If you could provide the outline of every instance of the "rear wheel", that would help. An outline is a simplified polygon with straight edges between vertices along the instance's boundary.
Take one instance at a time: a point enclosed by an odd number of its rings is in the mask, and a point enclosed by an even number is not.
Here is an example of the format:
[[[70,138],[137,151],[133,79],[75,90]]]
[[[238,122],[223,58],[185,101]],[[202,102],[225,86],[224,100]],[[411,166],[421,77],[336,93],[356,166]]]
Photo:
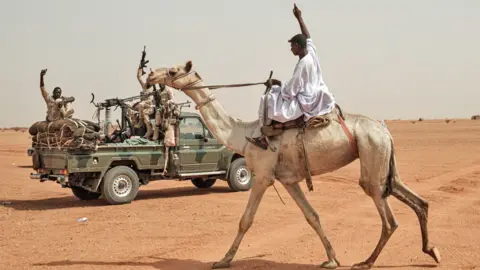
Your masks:
[[[73,186],[71,188],[72,192],[78,199],[83,200],[93,200],[98,199],[101,195],[101,193],[91,192],[81,187]]]
[[[251,187],[251,173],[247,166],[244,158],[239,158],[234,160],[231,164],[228,178],[227,182],[230,188],[234,191],[248,191]]]
[[[205,180],[201,178],[196,178],[191,180],[192,184],[198,188],[202,188],[203,189],[212,187],[215,184],[216,180],[217,179],[207,179]]]
[[[137,196],[139,187],[139,179],[137,174],[134,170],[129,167],[125,166],[118,166],[111,169],[105,174],[102,185],[102,192],[105,198],[109,203],[114,205],[118,204],[122,204],[129,203]]]

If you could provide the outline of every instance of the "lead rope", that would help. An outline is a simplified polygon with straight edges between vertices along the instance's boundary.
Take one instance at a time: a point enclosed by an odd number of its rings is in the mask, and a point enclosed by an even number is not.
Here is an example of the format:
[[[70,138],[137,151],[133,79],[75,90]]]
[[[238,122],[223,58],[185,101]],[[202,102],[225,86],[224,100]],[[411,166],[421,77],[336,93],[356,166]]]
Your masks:
[[[269,80],[268,78],[269,84],[269,85],[265,91],[264,96],[264,106],[263,123],[263,127],[265,127],[267,126],[268,114],[268,96],[270,92],[271,88],[271,80],[273,73],[273,71],[270,71]],[[276,148],[272,145],[268,137],[269,136],[264,135],[264,137],[266,141],[268,146],[272,152],[276,152]]]
[[[285,205],[285,203],[282,199],[279,193],[274,184],[273,185],[273,186],[279,198],[284,205]]]

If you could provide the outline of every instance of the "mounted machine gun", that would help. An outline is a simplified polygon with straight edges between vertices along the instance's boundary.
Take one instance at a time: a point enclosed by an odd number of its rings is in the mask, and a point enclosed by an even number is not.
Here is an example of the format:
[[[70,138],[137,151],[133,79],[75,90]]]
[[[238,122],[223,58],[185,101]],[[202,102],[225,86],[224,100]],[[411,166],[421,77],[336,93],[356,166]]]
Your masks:
[[[133,108],[125,102],[133,101],[147,96],[156,94],[156,90],[148,93],[143,93],[140,95],[130,97],[121,99],[119,98],[115,98],[107,99],[103,102],[94,103],[95,95],[91,92],[92,98],[90,102],[97,108],[94,118],[97,118],[99,125],[100,123],[100,111],[105,109],[105,123],[104,130],[105,140],[107,143],[112,141],[112,138],[109,137],[110,132],[111,118],[111,107],[115,107],[115,111],[119,106],[121,109],[121,123],[117,120],[118,125],[119,123],[119,129],[114,131],[114,138],[120,137],[121,141],[122,141],[131,136],[133,131],[133,126],[129,117],[128,116],[128,110]]]

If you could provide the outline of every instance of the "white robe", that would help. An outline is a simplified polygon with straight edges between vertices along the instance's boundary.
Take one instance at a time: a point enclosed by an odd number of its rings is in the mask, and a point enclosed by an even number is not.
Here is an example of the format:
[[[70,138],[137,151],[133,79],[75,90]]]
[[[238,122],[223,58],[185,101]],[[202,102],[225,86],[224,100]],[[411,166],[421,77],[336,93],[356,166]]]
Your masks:
[[[268,97],[268,118],[283,123],[298,118],[303,115],[306,122],[313,117],[331,112],[335,105],[334,97],[324,82],[318,57],[316,53],[316,49],[310,37],[307,41],[307,48],[308,54],[303,57],[296,65],[293,76],[290,80],[282,82],[281,86],[273,86]],[[259,118],[263,121],[265,95],[262,96],[259,108]]]

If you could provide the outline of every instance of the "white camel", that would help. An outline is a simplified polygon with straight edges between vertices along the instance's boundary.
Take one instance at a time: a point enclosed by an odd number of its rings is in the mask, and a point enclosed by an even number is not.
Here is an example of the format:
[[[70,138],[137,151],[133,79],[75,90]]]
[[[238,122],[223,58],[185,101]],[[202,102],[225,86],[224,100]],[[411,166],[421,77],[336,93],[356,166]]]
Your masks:
[[[340,265],[334,251],[321,226],[319,216],[304,196],[299,183],[305,179],[307,174],[301,141],[297,139],[298,129],[285,130],[283,134],[270,140],[278,151],[264,150],[249,143],[244,137],[254,137],[260,134],[260,120],[247,123],[231,117],[214,97],[212,93],[203,83],[201,78],[192,67],[192,62],[188,61],[185,65],[180,65],[169,68],[162,68],[151,71],[147,79],[147,87],[156,84],[163,84],[181,90],[195,102],[208,127],[221,143],[235,152],[244,156],[247,164],[253,175],[252,186],[247,206],[239,224],[239,230],[229,250],[222,260],[213,264],[212,268],[228,268],[233,259],[244,236],[253,223],[254,217],[266,189],[274,183],[275,179],[282,184],[302,211],[307,221],[319,236],[325,248],[328,260],[320,265],[324,268],[334,269]],[[351,269],[370,269],[398,225],[387,199],[390,194],[411,207],[418,217],[422,235],[422,250],[438,263],[440,262],[440,253],[437,248],[429,244],[427,224],[428,218],[428,202],[409,189],[401,180],[397,172],[392,137],[378,121],[360,115],[344,114],[346,127],[350,130],[357,145],[357,152],[352,151],[351,142],[341,124],[335,121],[323,128],[306,129],[304,134],[305,144],[311,175],[319,175],[336,170],[349,164],[359,157],[361,166],[361,174],[359,182],[365,193],[373,199],[382,220],[382,232],[378,243],[370,257],[363,262],[353,265]],[[195,90],[187,90],[193,86],[202,88]]]

